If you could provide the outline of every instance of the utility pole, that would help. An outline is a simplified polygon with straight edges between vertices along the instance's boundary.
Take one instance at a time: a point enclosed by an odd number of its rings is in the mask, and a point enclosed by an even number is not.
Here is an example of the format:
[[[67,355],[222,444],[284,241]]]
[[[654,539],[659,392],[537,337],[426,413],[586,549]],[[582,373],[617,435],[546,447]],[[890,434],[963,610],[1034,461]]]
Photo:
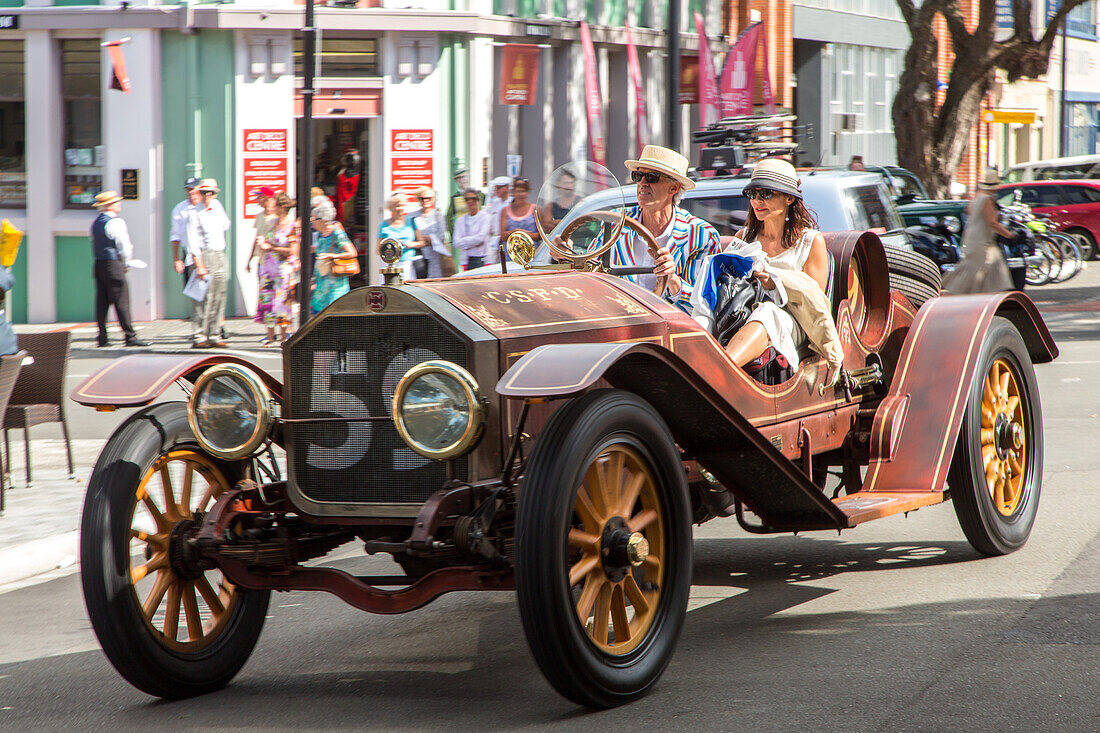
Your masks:
[[[299,158],[297,208],[300,221],[300,279],[298,287],[299,315],[299,328],[310,319],[311,283],[313,263],[310,195],[313,165],[313,124],[312,113],[314,93],[315,38],[314,15],[314,0],[305,0],[305,23],[302,30],[303,70],[303,86],[302,90],[303,112],[301,131],[297,144]]]
[[[1066,90],[1067,44],[1066,40],[1067,32],[1068,14],[1063,18],[1062,25],[1062,32],[1060,88],[1060,106],[1059,115],[1060,119],[1059,136],[1059,156],[1064,157],[1067,155],[1068,143],[1066,111]]]
[[[673,150],[679,150],[681,143],[681,119],[679,99],[680,67],[680,30],[681,0],[668,0],[667,43],[666,100],[666,146]]]

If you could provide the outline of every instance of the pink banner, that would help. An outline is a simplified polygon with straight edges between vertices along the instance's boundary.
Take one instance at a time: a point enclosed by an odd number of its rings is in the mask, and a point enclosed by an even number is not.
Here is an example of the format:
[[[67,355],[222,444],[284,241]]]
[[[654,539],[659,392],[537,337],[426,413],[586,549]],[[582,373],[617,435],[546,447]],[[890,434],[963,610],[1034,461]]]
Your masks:
[[[694,18],[696,29],[699,39],[699,62],[700,92],[700,112],[701,122],[704,126],[716,122],[719,118],[718,92],[714,62],[706,34],[702,15],[696,11]]]
[[[719,83],[720,106],[722,117],[753,114],[753,104],[755,61],[756,51],[762,25],[757,22],[744,31],[727,54]]]
[[[763,65],[762,74],[762,90],[765,109],[768,114],[776,114],[776,103],[771,84],[769,62],[767,38],[761,38],[759,45],[763,57],[762,61]]]
[[[630,25],[626,23],[626,28],[628,63],[628,69],[634,88],[636,99],[637,136],[639,155],[641,150],[649,141],[648,113],[645,94],[641,78],[640,65],[636,48],[633,43]]]
[[[595,162],[606,167],[606,152],[604,136],[602,125],[602,106],[597,74],[597,61],[587,22],[583,20],[580,23],[581,38],[584,57],[585,85],[585,91],[587,110],[589,146],[590,157]]]

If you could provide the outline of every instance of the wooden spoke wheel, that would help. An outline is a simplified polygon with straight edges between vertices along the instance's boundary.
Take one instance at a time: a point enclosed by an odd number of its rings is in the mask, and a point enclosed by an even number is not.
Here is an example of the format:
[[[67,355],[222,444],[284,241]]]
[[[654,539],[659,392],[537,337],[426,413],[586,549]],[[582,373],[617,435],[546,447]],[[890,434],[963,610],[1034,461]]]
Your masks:
[[[955,510],[968,541],[984,555],[1002,555],[1019,548],[1026,542],[1035,518],[1040,494],[1043,456],[1041,410],[1038,391],[1031,359],[1016,328],[1004,318],[996,317],[984,337],[974,381],[970,391],[948,481]]]
[[[201,564],[187,549],[186,539],[197,530],[203,515],[236,479],[239,466],[214,459],[197,448],[187,420],[183,402],[154,405],[128,419],[107,442],[92,474],[82,516],[81,537],[82,584],[92,626],[110,661],[132,685],[152,695],[170,698],[189,697],[225,686],[246,661],[256,643],[266,615],[270,592],[238,589],[216,569]]]
[[[181,651],[200,649],[213,641],[223,631],[237,600],[236,589],[215,569],[205,571],[184,561],[180,546],[187,532],[197,529],[202,514],[211,507],[215,499],[230,488],[225,476],[209,457],[194,450],[173,450],[157,458],[142,479],[136,491],[130,530],[131,584],[145,620],[166,646]]]
[[[680,455],[663,421],[650,405],[631,393],[600,389],[578,397],[557,410],[539,436],[521,487],[516,530],[516,581],[519,606],[528,642],[544,676],[562,695],[582,705],[608,707],[640,697],[652,688],[671,658],[685,615],[691,575],[690,505]]]

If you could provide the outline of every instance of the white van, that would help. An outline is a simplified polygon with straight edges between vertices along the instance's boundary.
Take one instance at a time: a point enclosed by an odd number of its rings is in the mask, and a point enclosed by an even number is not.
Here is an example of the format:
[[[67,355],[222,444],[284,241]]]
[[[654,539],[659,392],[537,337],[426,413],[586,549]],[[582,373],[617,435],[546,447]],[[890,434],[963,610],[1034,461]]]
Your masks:
[[[1100,155],[1083,155],[1028,162],[1015,165],[1010,168],[1003,178],[1004,183],[1016,183],[1037,180],[1093,179],[1100,178]]]

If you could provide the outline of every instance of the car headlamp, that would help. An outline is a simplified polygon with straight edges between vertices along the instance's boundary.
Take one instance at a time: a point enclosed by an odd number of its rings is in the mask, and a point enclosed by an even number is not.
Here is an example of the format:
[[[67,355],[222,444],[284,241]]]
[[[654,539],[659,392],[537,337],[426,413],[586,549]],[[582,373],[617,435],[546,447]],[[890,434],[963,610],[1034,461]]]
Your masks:
[[[239,365],[223,364],[207,369],[197,380],[189,402],[188,421],[199,444],[207,452],[219,458],[233,460],[252,455],[258,451],[268,437],[273,419],[272,401],[269,390],[255,373]]]
[[[396,388],[392,403],[392,415],[399,434],[414,451],[425,457],[438,460],[452,459],[465,454],[475,446],[483,430],[486,413],[477,382],[469,372],[457,365],[447,361],[433,360],[418,364],[405,373]]]

